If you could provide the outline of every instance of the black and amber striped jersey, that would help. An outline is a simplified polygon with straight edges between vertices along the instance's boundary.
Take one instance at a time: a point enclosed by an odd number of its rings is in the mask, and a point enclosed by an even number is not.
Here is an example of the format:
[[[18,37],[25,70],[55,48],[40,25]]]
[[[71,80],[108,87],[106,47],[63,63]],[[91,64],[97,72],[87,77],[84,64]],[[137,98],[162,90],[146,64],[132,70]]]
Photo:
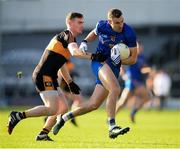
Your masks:
[[[33,73],[33,78],[37,76],[37,74],[43,75],[47,75],[53,77],[57,77],[57,73],[58,71],[67,60],[69,59],[71,55],[68,49],[68,44],[72,42],[76,42],[76,40],[75,38],[69,30],[66,30],[54,36],[49,43],[46,48],[40,60]]]

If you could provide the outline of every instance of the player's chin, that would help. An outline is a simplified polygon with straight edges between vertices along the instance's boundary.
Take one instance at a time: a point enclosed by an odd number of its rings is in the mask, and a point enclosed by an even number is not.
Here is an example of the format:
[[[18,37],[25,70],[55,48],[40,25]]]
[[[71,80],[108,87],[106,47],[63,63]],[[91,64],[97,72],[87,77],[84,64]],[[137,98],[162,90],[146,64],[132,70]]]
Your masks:
[[[83,30],[81,30],[77,33],[82,34],[83,32]]]
[[[81,28],[79,29],[78,30],[77,32],[80,34],[83,33],[83,29]]]
[[[118,32],[122,32],[122,28],[120,27],[116,30],[118,30]]]

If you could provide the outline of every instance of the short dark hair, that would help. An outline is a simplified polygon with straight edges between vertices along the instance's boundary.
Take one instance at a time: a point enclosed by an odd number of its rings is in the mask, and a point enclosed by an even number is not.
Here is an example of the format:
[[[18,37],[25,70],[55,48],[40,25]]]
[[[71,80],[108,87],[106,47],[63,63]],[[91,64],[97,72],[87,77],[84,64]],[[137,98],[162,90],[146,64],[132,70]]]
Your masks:
[[[83,14],[76,12],[72,12],[68,13],[66,17],[66,21],[69,20],[71,20],[77,18],[83,18]]]
[[[122,11],[118,9],[113,9],[115,8],[111,9],[108,11],[108,19],[114,18],[118,18],[122,16]]]

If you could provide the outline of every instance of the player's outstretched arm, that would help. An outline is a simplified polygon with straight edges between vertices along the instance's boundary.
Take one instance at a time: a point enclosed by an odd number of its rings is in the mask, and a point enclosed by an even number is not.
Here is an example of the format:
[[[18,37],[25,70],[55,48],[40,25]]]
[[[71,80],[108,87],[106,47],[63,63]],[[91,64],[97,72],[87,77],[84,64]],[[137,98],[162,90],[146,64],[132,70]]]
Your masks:
[[[85,39],[85,40],[82,41],[80,46],[78,47],[77,43],[74,42],[70,43],[69,42],[68,48],[72,56],[79,58],[85,59],[94,60],[101,62],[104,62],[105,60],[105,58],[103,54],[101,53],[90,53],[86,52],[88,48],[87,47],[87,42],[91,42],[95,40],[97,37],[96,32],[95,34],[95,29],[93,30],[89,33]]]
[[[69,50],[72,56],[79,58],[93,60],[95,60],[100,62],[104,62],[105,60],[105,58],[103,54],[101,53],[88,53],[84,51],[79,48],[78,47],[77,43],[73,42],[69,44],[68,47]]]
[[[126,59],[122,60],[121,59],[121,64],[126,65],[131,65],[136,63],[138,53],[137,52],[137,47],[132,47],[134,48],[129,48],[130,52],[130,57]]]
[[[89,53],[87,53],[79,48],[77,44],[78,43],[73,42],[69,44],[68,47],[69,50],[72,56],[79,58],[87,59],[91,59],[91,54]]]
[[[95,39],[96,41],[97,36],[95,32],[95,29],[91,31],[87,36],[81,43],[79,49],[84,52],[86,52],[88,49],[87,43],[90,42],[94,41]]]

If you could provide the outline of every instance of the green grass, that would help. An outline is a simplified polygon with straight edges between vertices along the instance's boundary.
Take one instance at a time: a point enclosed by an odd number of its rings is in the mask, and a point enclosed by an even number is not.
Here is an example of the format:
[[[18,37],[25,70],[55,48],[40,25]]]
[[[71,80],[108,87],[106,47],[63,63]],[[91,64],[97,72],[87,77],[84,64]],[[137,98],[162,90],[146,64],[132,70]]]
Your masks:
[[[35,118],[27,119],[18,124],[14,131],[12,135],[8,135],[6,129],[7,118],[9,113],[12,109],[4,110],[0,109],[0,148],[141,148],[180,148],[180,111],[167,111],[169,110],[161,111],[142,111],[138,113],[137,118],[137,123],[133,125],[129,120],[129,111],[126,110],[117,115],[117,123],[123,126],[131,126],[131,131],[127,134],[123,136],[119,136],[118,138],[113,140],[108,138],[108,134],[106,122],[106,115],[105,110],[102,109],[80,117],[77,120],[80,127],[77,128],[68,123],[65,126],[57,136],[53,136],[51,132],[50,135],[55,141],[53,142],[36,142],[35,137],[41,129],[43,125],[43,118]]]

